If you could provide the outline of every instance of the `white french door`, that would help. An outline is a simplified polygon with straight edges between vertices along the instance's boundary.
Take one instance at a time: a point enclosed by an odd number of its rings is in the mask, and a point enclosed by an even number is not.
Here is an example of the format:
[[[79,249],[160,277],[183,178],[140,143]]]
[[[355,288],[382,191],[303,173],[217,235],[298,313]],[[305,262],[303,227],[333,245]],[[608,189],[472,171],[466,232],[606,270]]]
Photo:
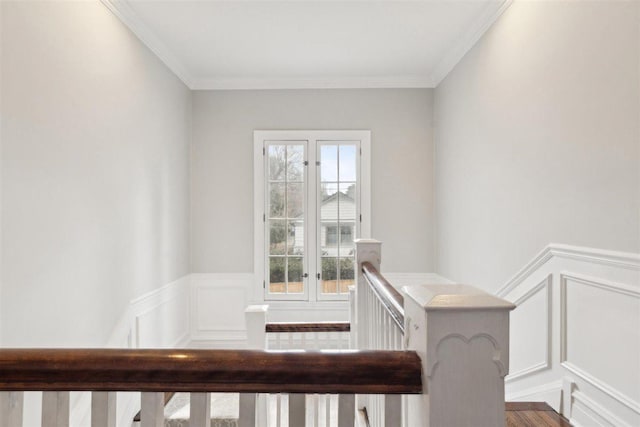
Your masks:
[[[265,300],[339,300],[347,298],[349,286],[355,283],[355,239],[369,236],[370,223],[369,212],[369,187],[368,154],[370,133],[365,131],[255,131],[254,136],[256,153],[255,170],[256,245],[255,253],[256,275]]]

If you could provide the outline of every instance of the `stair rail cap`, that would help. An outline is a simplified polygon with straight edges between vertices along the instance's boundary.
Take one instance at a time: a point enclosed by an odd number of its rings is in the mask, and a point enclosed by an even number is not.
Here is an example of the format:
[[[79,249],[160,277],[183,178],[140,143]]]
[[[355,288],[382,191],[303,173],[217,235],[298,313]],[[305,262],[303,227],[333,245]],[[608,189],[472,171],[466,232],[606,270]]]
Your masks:
[[[371,244],[372,243],[383,243],[379,240],[367,238],[361,238],[359,239],[355,239],[354,242],[355,244],[362,243],[367,244],[367,243]]]
[[[245,313],[256,312],[267,312],[268,310],[269,305],[250,305],[245,309]]]
[[[473,310],[513,310],[516,306],[512,303],[492,295],[477,288],[469,285],[461,284],[428,284],[430,285],[407,286],[402,288],[404,294],[421,306],[427,311],[452,310],[468,311]]]

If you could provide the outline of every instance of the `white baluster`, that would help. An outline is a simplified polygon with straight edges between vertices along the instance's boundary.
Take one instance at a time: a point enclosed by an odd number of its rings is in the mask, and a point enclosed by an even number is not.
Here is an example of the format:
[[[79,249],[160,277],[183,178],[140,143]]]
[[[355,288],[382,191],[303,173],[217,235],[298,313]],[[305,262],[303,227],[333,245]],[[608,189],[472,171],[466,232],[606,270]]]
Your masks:
[[[266,333],[265,328],[267,320],[268,305],[251,305],[245,311],[245,319],[247,331],[247,347],[250,349],[266,349]]]
[[[289,427],[305,426],[306,408],[306,396],[303,394],[290,394],[288,401]]]
[[[267,320],[268,305],[251,305],[245,311],[245,321],[247,329],[247,349],[265,349],[267,346],[267,337],[265,328]],[[258,398],[258,394],[252,393],[240,393],[239,412],[239,418],[238,423],[239,427],[255,427],[256,423],[256,417],[260,420],[265,420],[267,415],[266,397]]]
[[[69,392],[44,392],[42,400],[42,427],[69,427]]]
[[[282,395],[280,394],[276,394],[276,427],[281,427],[281,400]]]
[[[143,392],[141,398],[141,427],[164,427],[164,393],[160,392]]]
[[[257,395],[254,393],[241,393],[239,400],[239,414],[238,427],[256,427],[256,407],[258,406],[262,409],[258,409],[260,414],[263,414],[260,419],[262,420],[266,419],[266,399],[263,395],[258,401],[262,403],[261,405],[256,405],[256,399]]]
[[[91,427],[116,427],[116,392],[92,392],[91,397]]]
[[[376,333],[375,340],[375,349],[381,349],[381,335],[382,331],[381,324],[381,316],[383,308],[379,300],[376,299],[376,312],[375,321],[376,321],[375,325],[376,325],[375,329]]]
[[[13,427],[22,427],[23,417],[24,396],[23,392],[0,392],[0,426]]]
[[[349,340],[349,348],[353,349],[357,348],[357,336],[358,330],[356,324],[357,313],[356,312],[356,295],[355,286],[349,286],[349,321],[350,325]]]
[[[313,396],[313,417],[314,427],[319,427],[319,397],[316,393]]]
[[[383,324],[384,324],[383,328],[384,338],[383,349],[391,349],[390,340],[390,331],[392,327],[391,323],[392,323],[389,313],[385,311],[384,315]]]
[[[211,393],[190,393],[190,412],[189,427],[210,427],[211,423]]]
[[[338,411],[338,427],[353,427],[355,420],[355,395],[351,394],[339,394]]]
[[[384,395],[384,427],[395,426],[401,426],[402,420],[402,402],[401,395],[397,394],[391,395]]]
[[[356,247],[356,271],[357,275],[356,282],[356,295],[357,305],[356,316],[357,314],[356,328],[361,331],[363,326],[368,324],[372,319],[370,311],[364,310],[360,310],[360,307],[367,307],[366,302],[366,291],[368,291],[369,285],[365,279],[362,272],[362,262],[370,262],[376,270],[380,270],[381,258],[381,242],[373,239],[358,239],[355,241]],[[358,348],[364,349],[369,347],[365,345],[365,337],[358,335]],[[369,326],[367,329],[371,329]]]
[[[331,419],[331,396],[329,395],[325,395],[325,425],[326,427],[330,427]]]

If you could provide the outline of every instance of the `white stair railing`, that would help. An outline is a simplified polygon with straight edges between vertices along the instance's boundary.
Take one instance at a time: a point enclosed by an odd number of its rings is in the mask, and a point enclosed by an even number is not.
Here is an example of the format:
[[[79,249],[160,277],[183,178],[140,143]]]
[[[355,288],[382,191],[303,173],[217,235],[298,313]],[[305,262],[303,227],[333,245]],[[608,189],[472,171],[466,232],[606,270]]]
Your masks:
[[[355,333],[358,348],[381,350],[404,350],[417,352],[422,362],[422,395],[407,396],[404,400],[394,396],[358,396],[358,409],[366,409],[372,427],[407,426],[501,426],[505,424],[504,381],[509,365],[509,312],[515,308],[513,304],[468,285],[425,285],[406,287],[400,293],[390,285],[379,272],[381,263],[381,242],[369,239],[356,241],[357,272]]]
[[[249,343],[251,347],[262,345],[264,349],[273,350],[347,350],[350,346],[350,322],[268,322],[268,306],[256,305],[247,307],[245,312]],[[274,394],[257,396],[256,400],[264,406],[258,420],[264,420],[261,425],[280,427],[282,425],[294,427],[306,426],[321,427],[353,427],[355,420],[355,395],[351,394],[334,395],[330,394]]]

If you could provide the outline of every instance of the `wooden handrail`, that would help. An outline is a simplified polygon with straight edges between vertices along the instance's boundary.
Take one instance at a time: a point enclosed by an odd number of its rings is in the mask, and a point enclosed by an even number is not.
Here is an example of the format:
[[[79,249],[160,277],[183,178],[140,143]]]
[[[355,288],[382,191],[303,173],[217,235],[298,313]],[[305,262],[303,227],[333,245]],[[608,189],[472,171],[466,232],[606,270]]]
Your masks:
[[[1,349],[0,354],[0,391],[133,391],[178,392],[311,393],[413,394],[422,392],[420,359],[415,352],[397,351],[272,351],[250,350],[141,350],[119,349]]]
[[[295,333],[326,332],[350,332],[350,322],[272,322],[265,325],[265,331],[268,333]]]
[[[364,276],[367,280],[371,288],[378,297],[383,306],[384,306],[400,329],[404,332],[404,298],[377,270],[370,262],[362,262],[362,271]]]

